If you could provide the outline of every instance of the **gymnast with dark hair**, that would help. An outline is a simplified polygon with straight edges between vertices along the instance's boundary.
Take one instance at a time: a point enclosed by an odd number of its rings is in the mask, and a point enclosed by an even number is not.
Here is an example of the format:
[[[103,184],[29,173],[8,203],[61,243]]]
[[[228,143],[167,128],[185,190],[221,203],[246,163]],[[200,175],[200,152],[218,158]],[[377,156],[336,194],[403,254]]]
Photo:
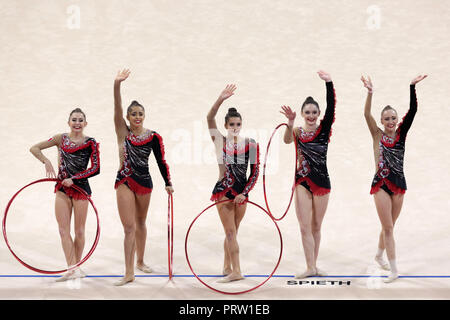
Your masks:
[[[331,186],[327,166],[327,154],[329,141],[335,116],[335,106],[336,102],[334,89],[330,74],[320,70],[318,74],[321,79],[325,81],[327,106],[324,117],[318,125],[317,121],[320,115],[319,105],[312,97],[308,97],[302,105],[301,112],[304,122],[302,127],[294,127],[296,113],[288,106],[282,106],[282,112],[288,120],[288,126],[285,131],[284,142],[289,144],[295,141],[297,158],[295,182],[295,198],[296,212],[299,223],[307,268],[305,272],[296,274],[295,278],[305,278],[311,276],[323,276],[328,275],[316,266],[321,238],[321,227],[328,204]]]
[[[153,185],[149,170],[148,162],[151,151],[153,152],[161,174],[165,182],[165,188],[168,194],[173,193],[173,189],[168,165],[165,159],[165,151],[162,137],[155,131],[144,128],[145,110],[143,106],[134,100],[127,109],[126,118],[129,122],[129,127],[123,117],[122,100],[120,90],[121,82],[127,79],[130,74],[130,70],[119,71],[114,82],[114,121],[119,149],[120,168],[117,174],[115,185],[119,215],[124,229],[125,276],[114,284],[118,286],[134,281],[134,255],[138,256],[136,266],[141,272],[151,273],[152,269],[144,263],[144,256],[147,234],[146,221]]]
[[[55,213],[65,257],[69,269],[80,262],[85,244],[85,227],[89,203],[87,197],[91,195],[91,190],[88,179],[100,173],[99,145],[94,138],[85,136],[83,130],[87,126],[86,115],[80,108],[76,108],[70,113],[68,122],[70,133],[57,134],[48,140],[38,143],[30,148],[30,152],[45,165],[46,174],[48,178],[57,178],[58,181],[55,186]],[[41,151],[54,146],[58,147],[58,174],[56,174],[51,162]],[[86,277],[86,275],[79,267],[68,271],[63,276],[56,279],[57,282],[65,281],[70,279]],[[73,240],[70,231],[72,210],[74,215],[74,224],[75,236]],[[73,184],[86,192],[87,196],[71,187]],[[87,168],[90,161],[92,166]]]
[[[253,138],[240,137],[240,131],[242,127],[242,116],[238,113],[236,108],[229,108],[225,118],[225,122],[224,126],[227,131],[227,135],[223,136],[218,129],[215,118],[218,111],[223,102],[234,94],[236,87],[235,85],[228,85],[221,93],[207,115],[207,122],[211,137],[215,147],[219,170],[219,178],[213,190],[211,198],[212,201],[233,200],[233,201],[221,203],[216,206],[225,232],[223,278],[218,281],[223,283],[245,279],[241,274],[239,255],[239,246],[237,240],[237,235],[240,224],[245,214],[249,193],[255,185],[259,174],[259,145]],[[247,179],[247,170],[250,165],[250,173]]]
[[[398,116],[396,110],[389,105],[383,108],[381,115],[381,123],[384,129],[378,127],[375,120],[371,114],[371,110],[373,90],[373,85],[370,77],[367,78],[361,77],[363,84],[368,90],[364,111],[364,115],[373,140],[373,147],[375,163],[375,175],[372,182],[370,193],[374,195],[375,206],[382,226],[382,230],[379,237],[378,248],[375,260],[383,269],[391,271],[390,275],[384,281],[388,283],[397,279],[399,275],[396,263],[396,259],[394,235],[394,225],[400,214],[403,202],[405,192],[407,188],[403,168],[406,136],[411,126],[417,110],[417,101],[415,85],[427,77],[427,75],[420,75],[411,81],[410,86],[410,106],[408,111],[401,122],[397,127],[398,121]],[[382,259],[383,254],[385,248],[389,263]]]

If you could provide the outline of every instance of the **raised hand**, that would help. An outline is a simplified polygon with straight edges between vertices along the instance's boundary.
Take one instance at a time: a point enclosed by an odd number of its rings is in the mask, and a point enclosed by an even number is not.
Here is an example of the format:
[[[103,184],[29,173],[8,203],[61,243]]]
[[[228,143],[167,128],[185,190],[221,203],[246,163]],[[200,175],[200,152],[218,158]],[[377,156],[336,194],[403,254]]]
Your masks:
[[[295,120],[296,116],[296,112],[295,112],[288,106],[283,106],[281,107],[283,111],[281,111],[279,112],[286,116],[287,119],[291,121]]]
[[[121,82],[127,79],[130,74],[130,70],[129,69],[125,69],[121,71],[119,70],[116,76],[115,81],[120,82]]]
[[[363,75],[362,77],[361,75],[361,80],[363,83],[365,88],[366,87],[368,89],[369,93],[372,93],[373,91],[373,86],[371,80],[372,79],[368,76],[366,80]]]
[[[221,93],[219,97],[221,98],[219,99],[225,100],[232,96],[237,87],[233,84],[229,85],[226,86],[226,87]]]
[[[427,77],[427,75],[420,75],[418,76],[411,81],[411,85],[415,85],[417,83],[421,81]]]
[[[328,73],[322,70],[320,70],[316,73],[318,73],[319,77],[323,80],[327,82],[331,82],[332,81],[331,79],[331,75]]]

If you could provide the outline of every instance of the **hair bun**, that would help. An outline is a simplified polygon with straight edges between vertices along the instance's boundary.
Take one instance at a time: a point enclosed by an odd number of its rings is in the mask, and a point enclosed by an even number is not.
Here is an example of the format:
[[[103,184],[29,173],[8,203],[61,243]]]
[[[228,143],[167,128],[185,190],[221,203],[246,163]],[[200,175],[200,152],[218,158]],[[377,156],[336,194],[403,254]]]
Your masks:
[[[233,107],[232,107],[228,109],[228,113],[236,113],[237,111],[237,109]]]
[[[315,102],[315,100],[310,96],[308,96],[305,101],[307,103]]]

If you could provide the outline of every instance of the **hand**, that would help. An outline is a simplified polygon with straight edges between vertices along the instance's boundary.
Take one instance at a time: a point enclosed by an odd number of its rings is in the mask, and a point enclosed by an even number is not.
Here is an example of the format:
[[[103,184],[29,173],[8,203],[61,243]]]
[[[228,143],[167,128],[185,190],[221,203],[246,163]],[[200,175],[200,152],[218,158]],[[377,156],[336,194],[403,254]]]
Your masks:
[[[411,81],[411,85],[415,85],[417,83],[421,81],[427,77],[427,75],[420,75],[418,76]]]
[[[73,180],[69,178],[70,179],[64,179],[61,184],[66,187],[71,187],[73,184]]]
[[[232,96],[237,87],[233,84],[231,85],[227,85],[226,87],[221,93],[219,97],[221,100],[225,100]]]
[[[121,71],[119,70],[116,76],[115,81],[117,82],[121,82],[127,79],[130,74],[130,70],[129,69],[125,69]]]
[[[247,198],[242,194],[240,194],[236,196],[234,200],[234,203],[242,205],[240,204],[243,204],[245,201],[246,203]]]
[[[44,161],[46,173],[46,177],[49,178],[56,178],[56,174],[52,165],[50,161],[48,159]]]
[[[362,77],[361,75],[361,81],[363,82],[364,86],[365,87],[367,88],[369,93],[372,93],[373,91],[373,86],[371,80],[372,79],[368,76],[366,80],[363,75]]]
[[[316,73],[318,73],[319,77],[323,80],[327,82],[331,82],[332,81],[331,79],[331,75],[326,72],[322,70],[320,70]]]
[[[279,112],[286,116],[286,118],[290,121],[294,121],[296,117],[296,112],[295,112],[288,106],[283,106],[281,107],[283,111],[281,111]]]
[[[174,191],[173,187],[171,186],[166,186],[165,188],[168,194],[172,194]]]

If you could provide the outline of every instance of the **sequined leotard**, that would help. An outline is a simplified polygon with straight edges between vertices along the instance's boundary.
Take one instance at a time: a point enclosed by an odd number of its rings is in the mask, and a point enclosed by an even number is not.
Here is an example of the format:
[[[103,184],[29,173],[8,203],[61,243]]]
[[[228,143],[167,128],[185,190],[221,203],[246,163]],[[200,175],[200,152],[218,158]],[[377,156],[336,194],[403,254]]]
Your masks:
[[[230,199],[234,199],[238,194],[242,194],[247,197],[249,193],[255,185],[259,174],[259,146],[256,141],[250,138],[245,138],[245,143],[240,148],[238,144],[227,143],[225,136],[223,139],[222,160],[225,167],[224,177],[216,183],[212,193],[211,200],[214,201],[220,200],[224,196]],[[249,177],[247,180],[247,170],[249,163],[251,168]]]
[[[87,137],[81,145],[77,145],[70,140],[67,134],[62,134],[61,143],[59,147],[59,162],[58,179],[60,180],[55,187],[55,191],[61,191],[65,193],[70,197],[77,200],[81,199],[85,200],[86,198],[82,193],[72,188],[67,188],[61,184],[62,180],[70,178],[76,186],[80,187],[89,195],[91,195],[91,190],[87,178],[94,176],[100,173],[99,145],[94,138]],[[86,169],[90,159],[91,163],[91,167]]]
[[[396,131],[395,138],[391,138],[383,133],[379,143],[379,151],[380,151],[377,168],[377,172],[376,172],[372,182],[370,194],[374,194],[381,188],[385,189],[389,194],[402,194],[406,192],[407,187],[403,169],[405,146],[405,142],[408,130],[409,130],[414,119],[417,109],[417,100],[415,88],[415,85],[410,85],[410,107]]]
[[[330,181],[327,169],[327,153],[329,140],[332,130],[332,126],[335,116],[335,105],[336,103],[335,94],[332,82],[326,82],[327,101],[327,105],[324,117],[321,121],[319,127],[313,132],[306,132],[300,127],[296,137],[296,149],[298,162],[296,168],[295,185],[301,184],[315,195],[323,195],[329,193],[331,188]]]
[[[165,159],[164,145],[162,137],[155,131],[148,130],[140,136],[134,135],[130,130],[124,141],[123,147],[124,153],[124,159],[120,170],[118,171],[115,183],[116,190],[120,184],[126,184],[131,190],[137,194],[146,194],[151,193],[153,186],[152,180],[149,171],[148,161],[150,153],[153,150],[160,171],[166,186],[171,186],[169,167]]]

